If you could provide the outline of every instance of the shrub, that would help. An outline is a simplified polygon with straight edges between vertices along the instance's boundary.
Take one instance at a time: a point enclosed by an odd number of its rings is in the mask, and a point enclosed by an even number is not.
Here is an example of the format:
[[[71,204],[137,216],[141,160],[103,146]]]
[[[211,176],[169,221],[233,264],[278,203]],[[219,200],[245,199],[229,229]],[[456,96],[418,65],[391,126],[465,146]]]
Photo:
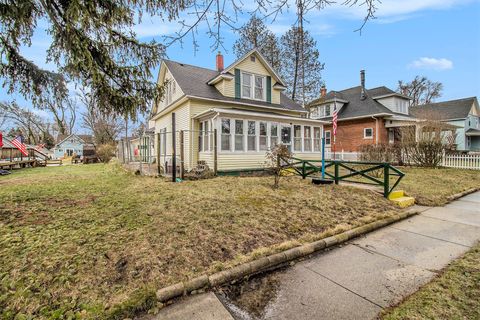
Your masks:
[[[359,157],[360,161],[375,162],[386,162],[390,163],[394,162],[398,162],[397,156],[397,152],[398,148],[394,145],[386,144],[377,144],[375,145],[370,144],[366,145],[362,145],[359,149],[360,153]]]
[[[280,179],[284,170],[292,166],[290,164],[291,162],[292,154],[288,148],[288,147],[282,144],[276,144],[271,150],[267,152],[266,156],[267,160],[267,170],[273,174],[274,178],[274,183],[273,188],[277,189],[279,186]]]
[[[103,163],[108,163],[114,156],[115,158],[116,146],[112,144],[111,144],[103,144],[99,146],[96,151],[97,155]]]
[[[416,128],[412,126],[403,128],[401,132],[401,149],[403,157],[405,158],[407,162],[420,166],[427,167],[435,167],[439,166],[446,151],[452,148],[452,140],[454,141],[455,134],[453,133],[450,125],[439,122],[426,120],[424,121]]]

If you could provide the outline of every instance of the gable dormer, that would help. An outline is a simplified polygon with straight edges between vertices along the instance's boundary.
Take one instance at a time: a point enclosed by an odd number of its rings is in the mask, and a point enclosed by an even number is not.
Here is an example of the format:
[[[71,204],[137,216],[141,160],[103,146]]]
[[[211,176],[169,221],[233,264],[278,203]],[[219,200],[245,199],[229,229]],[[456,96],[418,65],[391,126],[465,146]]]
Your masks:
[[[164,86],[164,93],[162,99],[156,103],[153,109],[153,114],[165,108],[177,100],[184,95],[182,90],[173,76],[164,60],[161,65],[157,82],[157,86]]]
[[[253,49],[238,60],[223,70],[223,58],[220,53],[217,56],[217,69],[220,73],[208,82],[209,85],[214,85],[217,90],[224,96],[238,99],[244,99],[260,101],[277,104],[280,104],[280,93],[286,89],[283,81],[259,52],[255,49]],[[221,62],[219,65],[219,57]]]
[[[375,100],[393,112],[404,114],[408,115],[409,113],[410,102],[411,98],[394,92],[386,94],[372,97]]]

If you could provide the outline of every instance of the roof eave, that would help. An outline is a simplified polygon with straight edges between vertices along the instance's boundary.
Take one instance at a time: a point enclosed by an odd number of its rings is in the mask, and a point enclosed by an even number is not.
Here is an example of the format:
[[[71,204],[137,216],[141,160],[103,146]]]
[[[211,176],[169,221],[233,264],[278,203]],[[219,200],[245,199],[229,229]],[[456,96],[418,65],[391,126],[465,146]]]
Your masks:
[[[231,109],[215,108],[211,108],[193,117],[193,119],[203,118],[210,114],[229,114],[244,115],[248,115],[269,118],[275,118],[287,120],[296,120],[300,121],[316,123],[324,125],[330,123],[328,121],[306,118],[298,117],[294,117],[286,115],[276,114],[262,114],[261,112],[237,110]]]
[[[229,71],[233,68],[239,63],[244,60],[249,56],[254,53],[258,54],[257,55],[267,67],[271,73],[275,76],[277,82],[285,86],[285,82],[278,74],[263,56],[256,48],[254,48],[235,61],[226,68],[225,67],[225,72]]]
[[[408,96],[397,93],[391,93],[389,94],[377,96],[372,97],[372,99],[376,100],[379,99],[386,98],[390,97],[395,96],[401,97],[410,100],[412,100],[412,98]]]
[[[262,105],[254,104],[241,101],[220,100],[216,99],[202,97],[190,95],[185,96],[191,99],[196,99],[200,100],[211,101],[227,103],[238,105],[252,106],[254,107],[261,108],[265,108],[278,111],[278,110],[291,112],[302,113],[308,113],[308,111],[304,110],[296,110],[284,108],[280,109],[280,108],[271,107]]]
[[[234,76],[228,73],[221,73],[212,79],[207,82],[208,85],[214,85],[220,81],[223,80],[230,80],[234,79]]]

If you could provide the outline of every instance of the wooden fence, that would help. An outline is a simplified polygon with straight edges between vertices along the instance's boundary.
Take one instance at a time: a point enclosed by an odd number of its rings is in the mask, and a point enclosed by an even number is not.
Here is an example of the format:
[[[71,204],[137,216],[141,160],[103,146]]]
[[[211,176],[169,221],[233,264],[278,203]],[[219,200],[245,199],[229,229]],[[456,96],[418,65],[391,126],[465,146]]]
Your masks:
[[[463,169],[469,169],[480,170],[480,154],[445,154],[442,161],[442,166],[445,167]]]

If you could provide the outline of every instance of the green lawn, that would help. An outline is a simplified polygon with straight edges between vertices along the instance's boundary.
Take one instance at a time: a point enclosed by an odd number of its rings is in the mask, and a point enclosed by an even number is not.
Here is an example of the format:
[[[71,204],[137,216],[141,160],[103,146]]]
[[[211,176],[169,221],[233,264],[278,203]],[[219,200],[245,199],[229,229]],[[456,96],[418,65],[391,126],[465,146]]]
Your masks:
[[[207,272],[212,272],[256,257],[367,223],[393,214],[398,211],[391,203],[373,192],[345,186],[313,186],[310,181],[294,177],[282,178],[280,189],[272,190],[272,177],[252,177],[248,178],[226,177],[173,184],[162,179],[134,176],[113,165],[96,164],[16,170],[12,175],[0,177],[0,318],[9,319],[26,317],[43,318],[122,318],[131,314],[136,309],[148,309],[155,306],[154,290]]]
[[[417,203],[422,205],[435,206],[443,205],[448,202],[448,197],[454,194],[474,188],[480,188],[480,170],[468,170],[445,168],[420,168],[404,167],[399,169],[406,174],[398,188],[405,190],[407,194],[415,197]]]
[[[402,303],[398,306],[385,311],[381,318],[386,320],[409,319],[413,320],[418,319],[462,319],[475,320],[480,319],[480,244],[478,244],[462,257],[453,262],[434,280],[409,297]]]

